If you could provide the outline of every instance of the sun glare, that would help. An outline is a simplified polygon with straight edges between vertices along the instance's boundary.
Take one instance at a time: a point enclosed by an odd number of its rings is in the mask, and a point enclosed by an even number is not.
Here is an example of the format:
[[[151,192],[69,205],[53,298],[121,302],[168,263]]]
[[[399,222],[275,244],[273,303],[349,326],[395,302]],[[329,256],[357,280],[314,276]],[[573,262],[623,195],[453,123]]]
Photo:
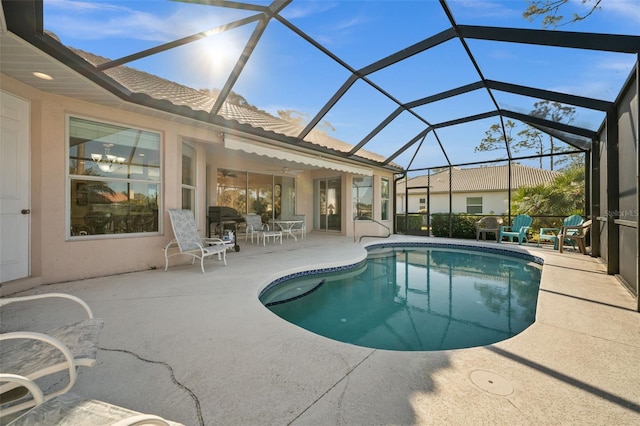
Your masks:
[[[219,33],[193,43],[183,48],[178,59],[178,63],[171,64],[172,68],[179,68],[181,74],[188,78],[181,83],[200,89],[221,89],[229,77],[244,47],[244,42],[228,33]],[[189,72],[185,73],[186,68]]]
[[[208,38],[199,47],[201,54],[202,66],[210,72],[217,76],[224,76],[228,77],[228,74],[233,67],[239,57],[243,47],[234,37],[229,34],[218,34]]]

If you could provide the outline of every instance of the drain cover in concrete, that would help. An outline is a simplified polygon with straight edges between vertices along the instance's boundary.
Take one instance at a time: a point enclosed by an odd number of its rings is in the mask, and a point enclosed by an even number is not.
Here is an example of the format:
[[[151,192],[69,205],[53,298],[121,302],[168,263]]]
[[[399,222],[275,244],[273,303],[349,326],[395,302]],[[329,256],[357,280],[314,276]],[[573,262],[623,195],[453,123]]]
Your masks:
[[[481,370],[475,370],[470,374],[470,378],[473,383],[481,389],[496,395],[505,396],[510,395],[513,391],[513,386],[504,378],[492,372]]]

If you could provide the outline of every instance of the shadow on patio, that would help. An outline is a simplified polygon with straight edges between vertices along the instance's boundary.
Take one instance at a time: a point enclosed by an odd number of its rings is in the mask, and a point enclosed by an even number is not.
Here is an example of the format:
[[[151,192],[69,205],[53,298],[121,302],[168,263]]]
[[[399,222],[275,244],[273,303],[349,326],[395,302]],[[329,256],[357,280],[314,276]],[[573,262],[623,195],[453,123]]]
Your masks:
[[[87,300],[97,317],[106,319],[96,367],[81,370],[74,392],[191,425],[338,424],[391,424],[546,423],[550,421],[631,424],[637,421],[640,402],[637,387],[640,375],[634,363],[640,356],[640,326],[633,299],[615,278],[602,273],[602,266],[597,259],[567,252],[563,256],[546,248],[524,247],[545,259],[536,322],[518,336],[488,347],[432,352],[396,352],[359,347],[330,340],[283,321],[262,306],[257,297],[264,286],[283,273],[330,265],[356,263],[366,255],[362,245],[348,237],[311,233],[303,241],[284,240],[282,244],[253,245],[240,239],[241,252],[229,252],[226,267],[215,260],[205,262],[205,275],[197,265],[173,266],[166,272],[155,270],[43,286],[30,292],[68,292]],[[19,313],[21,318],[32,318],[34,326],[46,327],[52,317],[69,316],[68,311],[43,312],[36,303]],[[472,378],[479,372],[511,390],[501,394]],[[19,328],[17,312],[5,310],[2,319],[3,328]],[[393,236],[393,240],[430,241],[434,238]]]

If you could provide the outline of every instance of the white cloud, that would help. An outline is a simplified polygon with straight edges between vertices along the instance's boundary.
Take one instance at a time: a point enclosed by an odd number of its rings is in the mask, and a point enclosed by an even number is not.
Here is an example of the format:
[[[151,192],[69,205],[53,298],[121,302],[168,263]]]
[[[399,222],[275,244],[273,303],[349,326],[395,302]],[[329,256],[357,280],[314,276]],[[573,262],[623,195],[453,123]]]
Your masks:
[[[232,13],[225,9],[195,5],[172,3],[172,11],[160,14],[152,10],[153,2],[149,2],[150,6],[150,12],[133,9],[127,6],[127,2],[117,3],[95,2],[91,3],[74,0],[50,0],[45,3],[45,28],[51,30],[62,38],[69,37],[87,39],[100,39],[116,37],[153,41],[162,43],[212,28],[235,19]]]
[[[286,7],[281,13],[283,17],[289,20],[300,18],[304,18],[325,12],[337,6],[337,2],[329,1],[306,1],[302,2],[295,2]]]
[[[122,10],[128,10],[128,8],[114,4],[89,2],[73,0],[47,0],[45,3],[45,8],[59,10],[74,12],[78,14],[96,12],[106,12]]]
[[[492,49],[488,52],[488,56],[493,59],[506,60],[513,59],[517,58],[517,55],[514,55],[512,51],[507,49]]]
[[[640,25],[640,2],[637,0],[607,0],[603,6],[603,10],[608,10],[620,17],[623,17],[636,24],[636,25]]]
[[[605,70],[612,70],[612,71],[628,73],[630,72],[635,62],[635,56],[625,59],[627,60],[621,59],[614,61],[608,61],[600,62],[597,66],[597,68]]]
[[[524,3],[516,2],[511,2],[484,0],[449,0],[448,2],[451,6],[454,17],[458,20],[470,17],[476,17],[509,18],[516,17],[521,18],[524,7],[520,8]],[[517,8],[507,7],[513,3]]]
[[[352,35],[357,33],[358,29],[369,22],[368,18],[362,15],[357,15],[350,17],[346,17],[339,21],[333,22],[329,21],[325,21],[322,28],[312,35],[317,41],[326,46],[334,46],[337,44],[348,44]]]
[[[346,30],[355,27],[359,26],[366,22],[366,19],[361,18],[356,16],[349,19],[338,22],[336,26],[336,30]]]
[[[617,94],[620,88],[612,86],[609,82],[603,81],[585,81],[579,85],[566,85],[547,88],[550,90],[562,93],[566,93],[597,99],[605,99],[603,100],[611,99],[616,94]]]
[[[630,24],[638,28],[640,20],[640,1],[636,0],[602,0],[598,7],[588,19],[584,23],[590,24],[590,19],[599,15],[604,18],[608,18],[608,20],[615,20],[621,25],[626,25]],[[587,0],[586,2],[582,0],[571,0],[571,8],[567,8],[564,14],[567,17],[571,16],[574,12],[583,15],[591,11],[597,0]]]

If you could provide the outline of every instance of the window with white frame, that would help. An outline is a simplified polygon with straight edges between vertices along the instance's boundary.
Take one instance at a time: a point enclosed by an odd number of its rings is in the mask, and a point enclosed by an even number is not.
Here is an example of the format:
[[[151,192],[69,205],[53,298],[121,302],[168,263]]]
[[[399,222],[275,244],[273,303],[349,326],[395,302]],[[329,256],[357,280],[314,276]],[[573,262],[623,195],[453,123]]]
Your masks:
[[[355,219],[372,219],[373,189],[373,180],[371,176],[367,176],[365,177],[354,177],[352,183],[353,214]]]
[[[389,178],[381,178],[381,190],[380,188],[381,195],[381,220],[389,220],[389,211],[390,207],[389,200],[390,195],[389,191],[390,189]]]
[[[196,151],[193,147],[186,143],[182,143],[182,208],[190,210],[195,213],[196,187]]]
[[[76,117],[68,117],[68,176],[68,235],[73,238],[99,235],[120,236],[151,232],[159,232],[159,211],[161,188],[161,138],[160,133]]]
[[[470,214],[481,214],[483,211],[483,198],[481,197],[467,197],[466,200],[466,208],[467,206],[466,212]]]
[[[426,198],[419,198],[419,211],[426,211]]]

